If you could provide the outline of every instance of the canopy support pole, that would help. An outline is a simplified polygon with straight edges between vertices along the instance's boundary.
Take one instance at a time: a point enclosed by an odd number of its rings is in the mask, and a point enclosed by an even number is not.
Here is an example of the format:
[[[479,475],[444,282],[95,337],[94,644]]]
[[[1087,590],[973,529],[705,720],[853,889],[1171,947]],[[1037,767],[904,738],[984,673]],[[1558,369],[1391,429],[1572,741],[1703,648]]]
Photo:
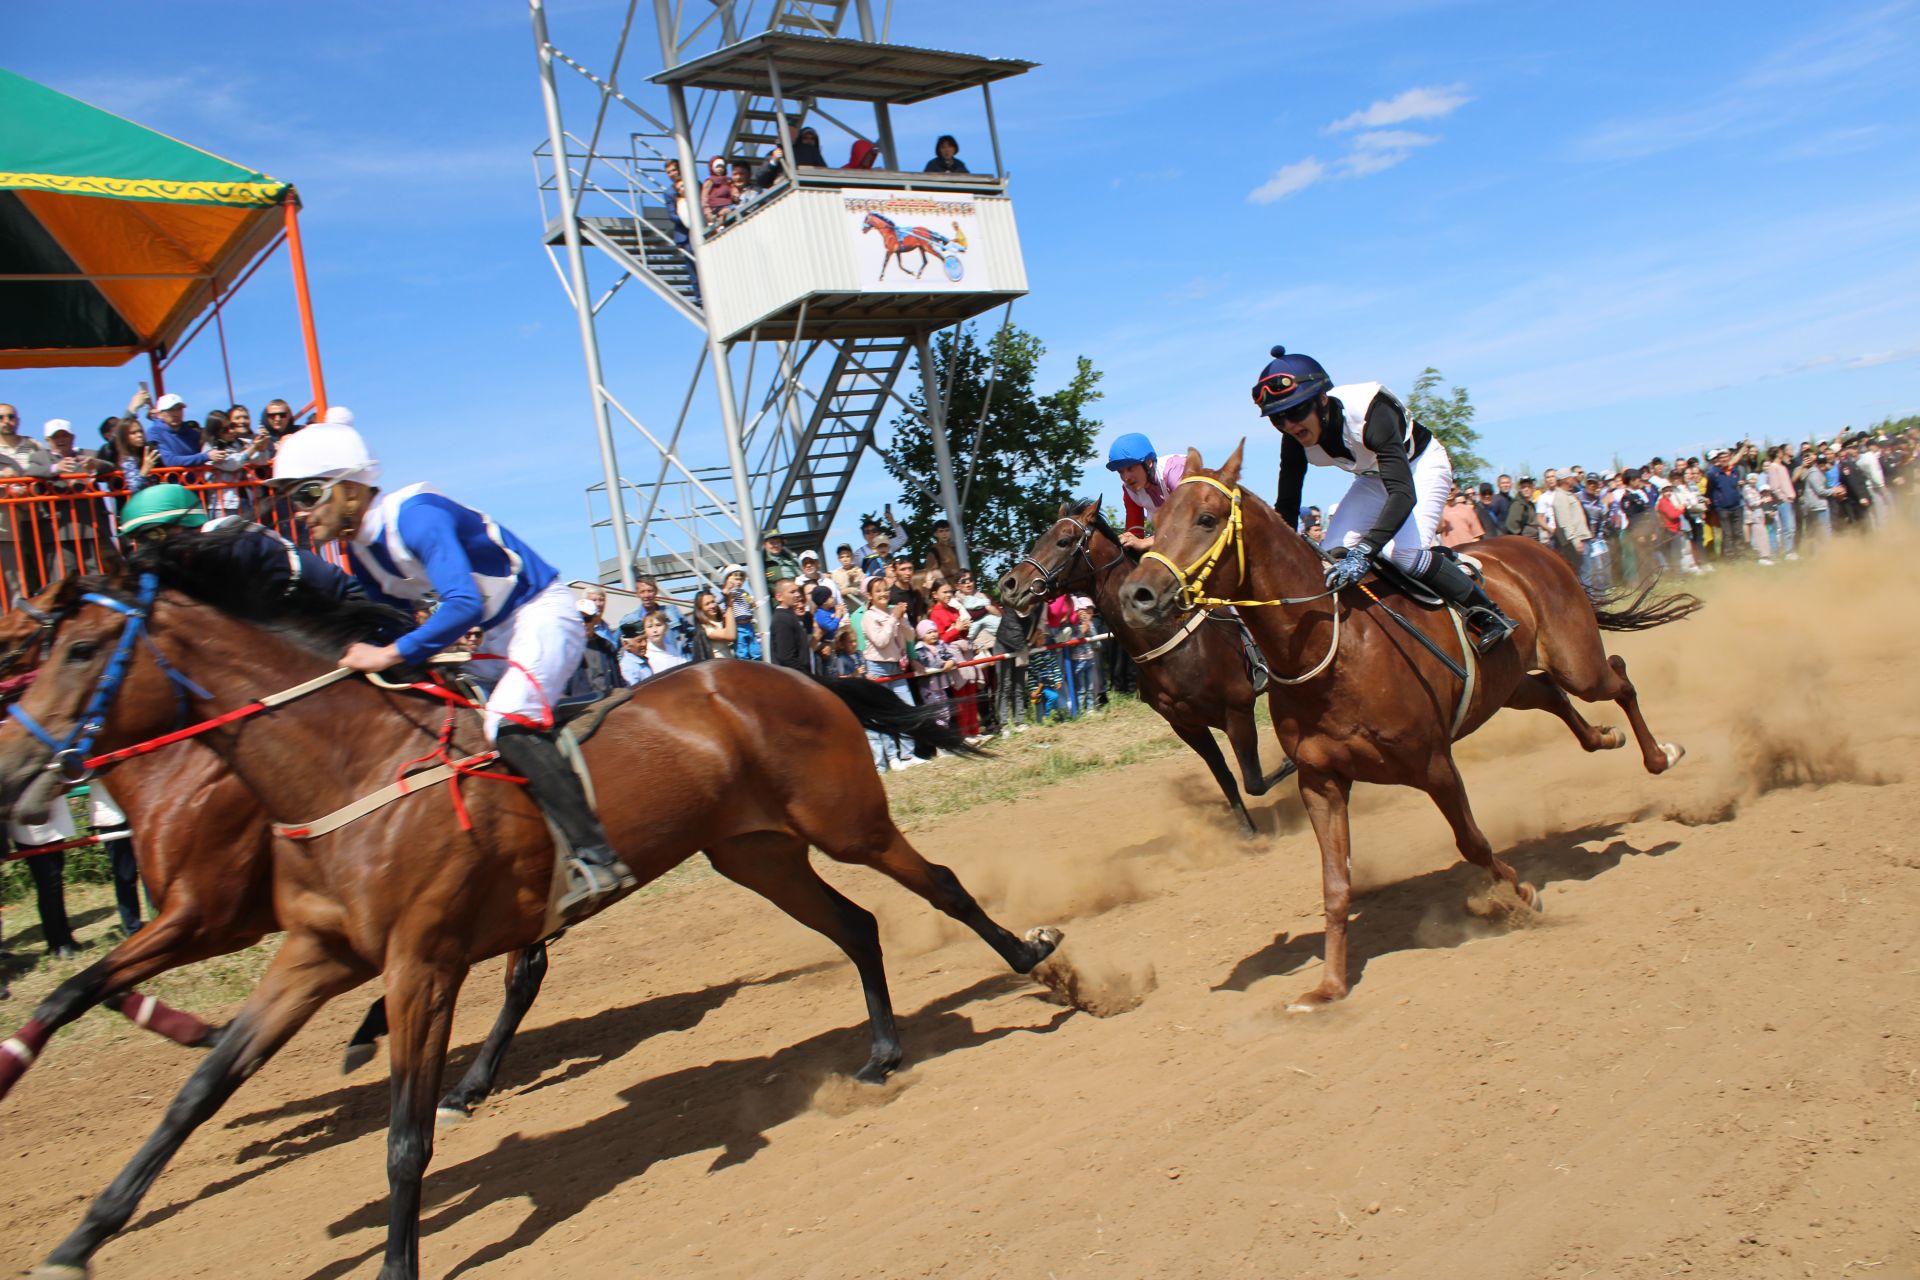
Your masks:
[[[290,194],[285,203],[286,234],[298,312],[309,372],[314,411],[317,416],[324,417],[327,405],[323,374],[314,322],[303,248],[298,226],[298,204]]]
[[[148,353],[150,364],[150,374],[152,381],[152,398],[150,403],[157,402],[160,397],[165,394],[164,379],[164,368],[157,351],[150,349]]]

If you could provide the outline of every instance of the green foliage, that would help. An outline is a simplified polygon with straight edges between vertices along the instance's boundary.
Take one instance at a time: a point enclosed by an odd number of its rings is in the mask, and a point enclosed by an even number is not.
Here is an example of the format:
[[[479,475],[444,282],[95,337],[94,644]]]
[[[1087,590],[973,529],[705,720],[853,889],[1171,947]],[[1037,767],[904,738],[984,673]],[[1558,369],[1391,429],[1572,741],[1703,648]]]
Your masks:
[[[1405,402],[1410,414],[1445,445],[1451,460],[1454,480],[1463,488],[1478,484],[1490,464],[1474,451],[1480,435],[1471,425],[1476,412],[1465,388],[1455,386],[1441,394],[1442,374],[1430,365],[1421,372]]]
[[[1046,348],[1036,336],[1007,324],[983,347],[968,329],[936,335],[932,345],[935,375],[947,390],[947,434],[962,504],[962,520],[976,570],[989,580],[1005,570],[1039,530],[1056,519],[1059,501],[1077,487],[1101,425],[1087,411],[1104,394],[1097,388],[1102,377],[1083,356],[1065,387],[1043,394],[1034,387],[1035,369]],[[924,417],[924,388],[915,390],[911,402],[918,413],[901,415],[892,425],[892,445],[883,457],[889,473],[904,486],[899,514],[913,548],[931,546],[933,524],[945,514],[940,503],[932,435]]]

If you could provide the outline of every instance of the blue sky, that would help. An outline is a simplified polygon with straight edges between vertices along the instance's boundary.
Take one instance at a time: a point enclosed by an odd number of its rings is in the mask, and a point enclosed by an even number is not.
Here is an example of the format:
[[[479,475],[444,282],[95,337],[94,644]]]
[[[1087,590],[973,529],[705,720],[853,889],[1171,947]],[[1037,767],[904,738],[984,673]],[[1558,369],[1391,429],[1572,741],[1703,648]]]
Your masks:
[[[1472,392],[1488,456],[1500,468],[1635,460],[1741,436],[1789,438],[1920,410],[1920,6],[1913,5],[1368,3],[1211,3],[1172,10],[1105,0],[957,5],[897,4],[893,39],[1041,62],[995,95],[1032,289],[1013,314],[1049,345],[1048,386],[1082,353],[1105,372],[1104,437],[1142,429],[1165,451],[1193,443],[1213,462],[1246,435],[1251,478],[1268,488],[1279,449],[1246,395],[1273,342],[1317,355],[1338,381],[1381,380],[1403,391],[1425,364]],[[601,474],[572,318],[541,249],[530,152],[544,133],[525,9],[509,1],[241,7],[191,1],[0,9],[0,44],[8,68],[298,184],[331,399],[354,407],[397,481],[425,479],[496,514],[577,575],[591,566],[582,490]],[[604,337],[611,381],[633,387],[642,419],[668,422],[699,343],[685,323],[630,297]],[[253,404],[305,385],[282,263],[268,266],[229,316],[239,398]],[[0,398],[20,403],[26,420],[96,420],[121,404],[143,365],[120,370],[0,373]],[[556,3],[555,42],[603,62],[623,5]],[[898,132],[909,149],[948,129],[985,155],[973,101],[902,112]],[[225,401],[211,345],[183,358],[172,382],[201,407]],[[891,483],[870,457],[846,510],[879,505]]]

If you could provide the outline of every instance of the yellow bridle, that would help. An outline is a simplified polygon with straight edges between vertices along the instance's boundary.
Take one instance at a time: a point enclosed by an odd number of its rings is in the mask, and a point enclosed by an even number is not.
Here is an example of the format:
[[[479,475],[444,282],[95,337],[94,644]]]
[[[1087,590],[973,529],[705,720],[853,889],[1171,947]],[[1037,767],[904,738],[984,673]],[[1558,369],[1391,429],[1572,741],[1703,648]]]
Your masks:
[[[1240,577],[1243,582],[1246,570],[1241,489],[1237,486],[1230,488],[1211,476],[1189,474],[1174,487],[1196,483],[1210,485],[1230,500],[1231,508],[1227,523],[1213,543],[1197,560],[1183,568],[1158,551],[1148,551],[1141,558],[1161,563],[1172,575],[1179,586],[1182,605],[1187,608],[1264,607],[1308,603],[1334,595],[1331,590],[1304,597],[1287,597],[1264,600],[1219,598],[1205,595],[1204,588],[1228,548],[1233,548]]]

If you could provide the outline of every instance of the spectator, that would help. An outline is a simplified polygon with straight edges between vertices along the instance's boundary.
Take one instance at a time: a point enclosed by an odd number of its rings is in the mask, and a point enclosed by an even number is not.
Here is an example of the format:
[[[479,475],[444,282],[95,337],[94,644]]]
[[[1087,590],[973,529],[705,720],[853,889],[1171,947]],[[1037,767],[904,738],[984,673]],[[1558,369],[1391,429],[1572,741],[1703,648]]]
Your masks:
[[[858,590],[864,590],[865,576],[856,560],[851,544],[841,544],[836,549],[837,566],[828,576],[840,590],[843,603]]]
[[[725,159],[720,156],[713,156],[709,162],[709,173],[701,187],[701,199],[707,227],[716,228],[732,215],[737,198]]]
[[[637,686],[673,665],[681,665],[681,661],[673,660],[667,655],[652,651],[648,641],[647,618],[630,618],[619,624],[620,650],[618,661],[619,672],[626,686]]]
[[[819,135],[812,126],[800,128],[794,138],[793,160],[796,167],[809,167],[824,168],[828,167],[820,146]]]
[[[849,170],[871,170],[877,168],[881,157],[879,150],[874,144],[864,139],[856,139],[852,144],[849,161],[842,167]]]
[[[588,612],[590,603],[583,599],[577,602],[586,634],[586,645],[580,662],[565,689],[564,696],[570,698],[601,697],[628,684],[621,671],[619,646],[607,638],[597,626],[598,614]]]
[[[1816,452],[1809,448],[1803,454],[1793,472],[1797,495],[1798,540],[1810,545],[1825,538],[1831,534],[1831,489],[1826,481],[1831,459],[1823,452]]]
[[[731,615],[735,636],[733,646],[733,656],[750,660],[759,660],[762,655],[761,640],[756,631],[755,610],[755,597],[746,590],[746,566],[734,564],[723,567],[721,574],[721,607]]]
[[[902,553],[893,557],[890,567],[888,604],[903,603],[906,607],[906,616],[911,627],[917,630],[918,623],[925,618],[928,603],[927,599],[914,584],[914,562],[910,555]]]
[[[598,635],[616,649],[619,644],[619,633],[607,621],[605,617],[607,594],[604,587],[597,584],[584,588],[577,604],[591,634]]]
[[[1535,491],[1533,502],[1539,521],[1538,540],[1550,547],[1554,546],[1556,532],[1554,500],[1560,490],[1559,475],[1556,468],[1545,468],[1540,486]]]
[[[1485,535],[1476,507],[1467,494],[1455,488],[1442,512],[1437,531],[1439,542],[1448,547],[1457,547],[1480,539]]]
[[[115,463],[120,472],[125,489],[130,496],[154,482],[151,472],[160,465],[159,448],[147,442],[143,424],[137,418],[130,417],[119,420],[111,440]]]
[[[829,591],[835,613],[843,612],[840,588],[834,580],[822,574],[820,554],[810,548],[799,553],[798,561],[800,570],[798,581],[802,594],[811,601],[815,588],[824,587]]]
[[[1069,643],[1079,642],[1074,647],[1063,651],[1071,676],[1071,709],[1074,716],[1089,710],[1100,700],[1100,692],[1095,685],[1099,651],[1091,638],[1096,634],[1093,601],[1086,597],[1072,597],[1073,616],[1067,627],[1063,628],[1058,638]]]
[[[764,191],[754,182],[752,165],[744,161],[734,161],[730,167],[730,180],[736,199],[733,216],[737,217],[764,195]]]
[[[623,627],[626,622],[641,620],[656,612],[664,614],[668,623],[667,635],[661,646],[666,652],[682,657],[691,658],[691,640],[695,627],[683,617],[677,607],[660,599],[657,580],[648,574],[636,575],[634,590],[637,606],[620,620]]]
[[[1504,532],[1510,535],[1529,537],[1539,540],[1541,524],[1536,506],[1534,480],[1530,477],[1521,477],[1517,483],[1517,495],[1511,499],[1504,520]]]
[[[786,550],[785,539],[781,530],[774,528],[763,533],[763,566],[769,588],[782,578],[800,578],[800,569],[798,559]]]
[[[970,171],[964,162],[958,159],[959,146],[956,139],[951,135],[941,135],[936,141],[934,158],[926,164],[923,171],[929,173],[958,174],[968,174]]]
[[[831,651],[844,620],[839,602],[830,586],[823,581],[805,595],[811,607],[810,615],[813,649],[817,659],[816,668],[824,671],[824,658]]]
[[[198,425],[185,421],[186,403],[178,394],[167,393],[159,398],[149,416],[148,440],[158,449],[160,465],[166,467],[196,467],[224,459],[224,451],[205,449]]]
[[[1503,532],[1500,516],[1496,514],[1494,504],[1496,496],[1492,483],[1482,482],[1478,488],[1478,499],[1473,503],[1476,516],[1480,523],[1483,538],[1500,536]]]
[[[1840,450],[1835,468],[1836,482],[1832,487],[1839,492],[1836,507],[1842,518],[1842,523],[1835,526],[1857,531],[1865,528],[1870,520],[1873,503],[1870,478],[1859,462],[1856,446],[1846,445]]]
[[[802,615],[805,605],[797,582],[792,577],[783,577],[772,585],[773,606],[769,641],[772,660],[775,664],[805,673],[811,673],[811,639],[807,623]]]
[[[834,678],[849,678],[859,676],[862,670],[858,637],[851,625],[842,625],[835,632],[826,656],[822,674]]]
[[[1592,593],[1603,592],[1611,586],[1611,557],[1607,537],[1610,516],[1602,479],[1596,474],[1583,472],[1581,487],[1573,492],[1580,505],[1589,533],[1577,572],[1584,586]]]
[[[902,701],[911,705],[912,698],[906,680],[898,678],[907,674],[906,635],[912,624],[908,620],[906,603],[891,601],[891,586],[886,578],[876,576],[868,582],[868,605],[862,616],[862,655],[869,678],[882,681]],[[884,772],[908,768],[920,763],[903,739],[869,730],[868,735],[877,768]]]
[[[1487,502],[1488,509],[1494,515],[1494,526],[1503,532],[1507,530],[1506,519],[1509,508],[1513,500],[1513,478],[1507,474],[1502,474],[1497,477],[1497,492]]]
[[[694,628],[686,656],[692,662],[732,656],[737,636],[735,616],[729,608],[723,607],[723,597],[711,590],[703,590],[696,594],[694,601]]]
[[[48,956],[55,959],[67,959],[79,954],[79,944],[72,930],[64,895],[65,851],[31,855],[24,860],[35,887],[36,903]],[[73,820],[66,804],[61,800],[52,805],[44,822],[30,825],[14,820],[10,822],[8,834],[13,845],[22,849],[61,843],[75,836]]]
[[[1774,553],[1788,560],[1797,560],[1798,518],[1798,492],[1793,475],[1793,454],[1787,446],[1783,445],[1771,451],[1764,469],[1765,476],[1774,499]]]
[[[42,560],[51,538],[51,524],[43,525],[26,509],[15,509],[9,504],[0,506],[0,576],[8,603],[39,590],[43,583]],[[20,417],[16,406],[0,402],[0,478],[45,479],[55,475],[53,457],[44,447],[19,433]],[[0,497],[24,495],[31,491],[27,485],[0,485]]]
[[[99,568],[98,549],[112,539],[103,498],[95,496],[101,479],[112,474],[115,467],[95,451],[75,448],[72,425],[62,418],[46,422],[44,433],[56,477],[53,488],[64,497],[54,500],[53,519],[58,550],[57,564],[49,566],[53,576]]]
[[[1718,555],[1723,559],[1738,556],[1745,547],[1745,511],[1740,482],[1733,472],[1735,454],[1728,449],[1713,454],[1706,472],[1707,486],[1705,495],[1712,519],[1712,525],[1718,532]]]
[[[936,720],[943,728],[952,724],[951,693],[958,660],[951,647],[939,638],[939,628],[928,618],[917,625],[916,634],[919,644],[920,661],[915,665],[918,674],[915,682],[920,692],[922,705],[937,708]]]
[[[678,666],[687,665],[690,659],[672,652],[665,645],[671,629],[667,616],[662,612],[657,611],[646,616],[641,623],[642,632],[647,644],[646,661],[653,674],[657,675]]]
[[[942,580],[951,583],[957,581],[961,570],[951,522],[944,518],[937,519],[933,527],[933,543],[929,558],[929,568],[938,572]]]

